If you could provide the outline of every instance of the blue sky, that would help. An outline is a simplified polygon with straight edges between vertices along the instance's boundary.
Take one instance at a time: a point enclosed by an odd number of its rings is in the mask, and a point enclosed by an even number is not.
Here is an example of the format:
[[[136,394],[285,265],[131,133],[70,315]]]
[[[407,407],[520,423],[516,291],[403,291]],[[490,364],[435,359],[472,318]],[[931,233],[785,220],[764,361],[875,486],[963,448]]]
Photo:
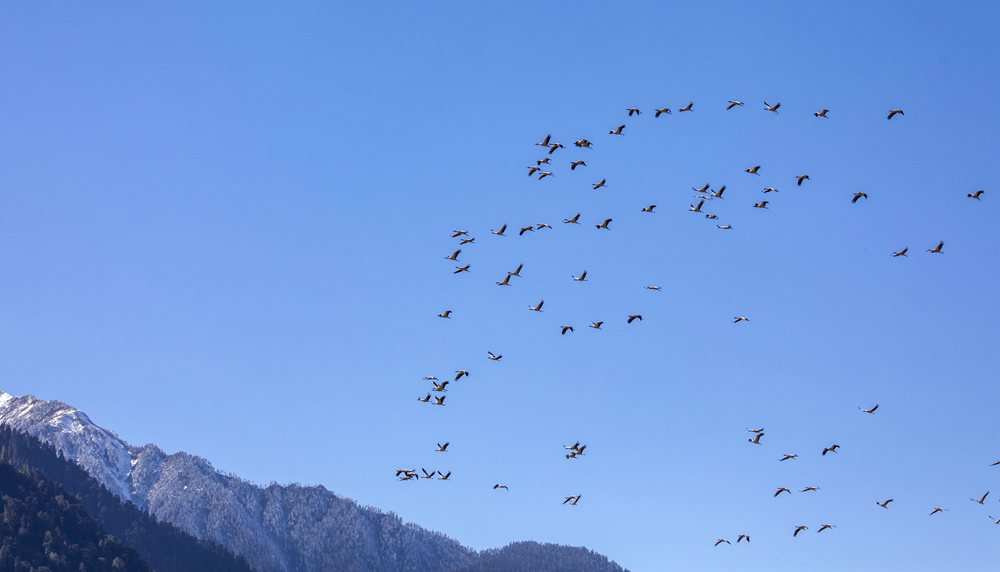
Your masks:
[[[1000,471],[986,466],[1000,456],[996,423],[998,216],[996,3],[864,3],[466,3],[264,4],[191,2],[167,6],[8,4],[0,8],[0,186],[0,377],[3,390],[71,402],[129,441],[191,452],[254,481],[315,483],[484,549],[522,538],[587,546],[635,570],[955,570],[995,566]],[[473,376],[454,385],[444,409],[417,404],[425,375],[447,376],[460,368]],[[727,199],[709,205],[731,232],[686,211],[695,185],[728,185]],[[556,176],[539,182],[525,175],[546,132],[570,147],[553,154]],[[397,483],[391,473],[401,465],[453,470],[453,482]],[[472,273],[452,276],[450,229],[472,230],[478,241],[462,249]],[[490,236],[489,228],[545,223],[556,227],[521,238]],[[565,461],[560,446],[578,438],[590,444],[586,460]],[[651,108],[691,102],[696,112],[653,119]],[[714,539],[750,532],[752,545],[713,549]],[[821,486],[821,492],[772,499],[775,487]],[[780,188],[767,211],[750,208],[766,185]],[[748,424],[767,427],[764,447],[746,444]],[[523,277],[506,290],[493,284],[523,261]],[[570,493],[584,495],[576,508],[558,505]],[[967,499],[996,488],[984,508]],[[570,146],[578,136],[595,141],[592,151]],[[843,447],[833,459],[818,455],[831,442]],[[449,454],[433,453],[436,441],[452,441]],[[764,101],[783,103],[778,115],[762,110]],[[579,157],[589,166],[570,173],[567,162]],[[584,327],[593,319],[608,322],[602,333]],[[811,526],[806,537],[790,538],[797,524]],[[745,100],[745,108],[724,111],[728,99]],[[853,192],[868,192],[870,200],[851,206]],[[493,482],[510,484],[510,494],[493,494]],[[645,321],[626,327],[624,318],[638,311]],[[434,316],[447,307],[456,313],[450,322]],[[578,211],[584,225],[559,223]],[[944,255],[924,253],[943,239]],[[881,403],[874,417],[856,408]],[[624,138],[605,135],[626,122]],[[592,226],[613,217],[610,233]],[[545,313],[526,311],[544,297]],[[982,187],[982,203],[964,196]],[[839,527],[816,536],[823,521]],[[893,106],[907,114],[886,122]],[[908,259],[888,256],[908,245]],[[894,496],[889,512],[874,504]],[[742,171],[761,163],[760,178]],[[952,510],[928,518],[936,504]],[[587,284],[569,280],[586,269]],[[801,459],[778,464],[785,451]],[[813,179],[794,189],[801,172]]]

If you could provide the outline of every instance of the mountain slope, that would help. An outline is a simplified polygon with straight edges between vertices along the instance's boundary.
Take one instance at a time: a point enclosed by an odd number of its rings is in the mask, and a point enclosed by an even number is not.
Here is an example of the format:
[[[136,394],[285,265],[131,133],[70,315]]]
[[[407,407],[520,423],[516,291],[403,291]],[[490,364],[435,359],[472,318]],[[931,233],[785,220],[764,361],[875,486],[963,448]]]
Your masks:
[[[219,546],[190,536],[169,523],[157,521],[127,501],[121,500],[88,475],[80,466],[59,456],[54,447],[6,426],[0,426],[0,462],[29,471],[58,486],[81,501],[83,509],[108,533],[112,535],[122,544],[136,551],[143,560],[162,572],[252,572],[246,562],[238,560]]]
[[[106,534],[95,520],[88,515],[77,500],[36,472],[23,472],[8,463],[0,462],[0,504],[3,508],[0,520],[0,570],[39,570],[64,571],[153,572],[151,568],[133,551]]]
[[[605,558],[584,549],[532,543],[479,553],[444,535],[402,521],[396,515],[361,506],[320,487],[270,485],[264,488],[215,470],[207,460],[184,453],[167,454],[153,445],[132,447],[112,433],[93,424],[85,414],[61,402],[40,400],[32,396],[15,397],[0,391],[0,425],[6,425],[49,443],[67,458],[72,459],[109,490],[138,507],[196,537],[218,543],[263,572],[321,572],[329,570],[386,571],[495,570],[490,563],[517,556],[534,571],[586,570],[617,572],[623,569]],[[575,568],[560,563],[579,562]]]

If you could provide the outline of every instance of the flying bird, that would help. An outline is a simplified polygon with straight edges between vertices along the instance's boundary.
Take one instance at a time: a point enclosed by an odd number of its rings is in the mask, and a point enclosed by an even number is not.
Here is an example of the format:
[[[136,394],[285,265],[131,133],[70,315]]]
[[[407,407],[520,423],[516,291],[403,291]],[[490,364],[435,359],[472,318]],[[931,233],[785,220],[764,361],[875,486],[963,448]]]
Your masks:
[[[762,190],[762,192],[766,194],[767,193],[778,192],[780,191],[776,188],[772,187],[767,187]]]
[[[823,532],[825,530],[829,529],[836,528],[836,526],[831,524],[823,524],[817,531],[817,533]]]
[[[464,246],[466,244],[474,243],[476,239],[475,237],[468,237],[470,238],[465,238],[460,241],[460,246]]]
[[[929,515],[929,516],[933,516],[935,514],[949,510],[939,507],[935,507]]]
[[[544,303],[544,300],[542,300],[535,306],[529,306],[529,310],[537,312],[541,312],[542,311],[542,307]]]
[[[754,203],[754,208],[757,208],[766,209],[769,202],[769,201],[766,200]]]
[[[696,204],[698,205],[690,205],[688,209],[692,212],[702,213],[702,208],[704,204],[705,200],[703,199]]]
[[[451,318],[452,310],[448,309],[437,315],[440,318],[450,319]]]
[[[503,354],[494,354],[493,352],[489,351],[488,352],[488,358],[492,361],[499,361],[503,358]]]
[[[613,219],[610,218],[606,219],[600,224],[595,225],[597,229],[601,229],[610,230],[609,225],[612,221],[612,220]]]
[[[884,509],[888,509],[888,505],[893,502],[894,502],[894,498],[890,498],[880,503],[881,502],[876,502],[877,505]]]
[[[907,257],[908,247],[904,247],[904,248],[898,251],[893,252],[891,255],[893,257]]]
[[[435,452],[447,452],[448,447],[450,444],[450,442],[446,442],[442,444],[440,443],[437,444],[437,451]]]
[[[795,454],[787,454],[787,453],[783,455],[783,457],[778,461],[780,462],[797,459],[799,455]]]
[[[808,530],[808,527],[804,525],[800,525],[796,526],[793,533],[793,537],[797,537],[797,534],[805,530]]]
[[[858,409],[867,414],[873,414],[878,410],[879,406],[879,404],[875,404],[874,406],[868,409],[863,409],[863,408],[859,406]]]
[[[576,496],[572,496],[566,497],[562,504],[564,504],[564,505],[568,503],[574,506],[577,505],[577,504],[582,497],[582,495],[574,495]]]
[[[490,232],[495,235],[500,236],[505,236],[505,231],[506,231],[508,224],[503,224],[499,230],[497,230],[491,229]]]
[[[574,145],[581,148],[592,148],[592,144],[589,140],[585,139],[580,139],[576,141],[575,140]]]
[[[678,110],[680,112],[688,112],[693,110],[693,102],[690,102],[690,103],[683,107]]]
[[[447,390],[446,388],[450,381],[446,380],[442,382],[432,382],[433,386],[432,391],[437,392],[446,392]]]
[[[978,190],[973,193],[966,194],[968,198],[971,198],[976,200],[980,200],[985,191],[983,190]]]
[[[580,213],[577,213],[577,214],[570,218],[566,219],[563,220],[563,223],[570,224],[579,224]]]
[[[806,486],[806,487],[800,490],[800,492],[814,492],[819,490],[819,487],[811,486]]]
[[[540,172],[542,170],[540,166],[536,165],[534,166],[530,166],[528,167],[529,171],[528,175],[529,177],[533,176],[536,172]]]
[[[586,281],[587,271],[585,270],[578,276],[572,276],[572,280],[580,282]]]
[[[745,169],[745,172],[751,174],[755,175],[759,175],[759,170],[761,169],[761,165],[756,165],[752,167]]]
[[[721,544],[731,545],[731,542],[725,539],[720,539],[719,539],[715,542],[714,546],[718,546]]]
[[[590,327],[594,329],[599,330],[601,329],[604,322],[602,321],[598,321],[594,322],[591,322]]]
[[[711,191],[711,195],[713,198],[722,199],[724,198],[723,195],[726,189],[726,188],[725,184],[717,190],[713,190]]]
[[[717,225],[717,229],[718,228],[722,230],[730,230],[733,228],[732,225]]]
[[[445,404],[444,402],[447,396],[441,395],[443,396],[435,396],[434,398],[435,402],[434,405],[440,406],[444,406]]]
[[[623,135],[623,131],[625,127],[625,125],[619,125],[616,129],[609,131],[609,134],[614,135]]]
[[[561,335],[565,335],[568,332],[573,332],[575,331],[573,327],[569,325],[564,325],[562,326],[561,327]]]
[[[550,145],[551,139],[551,134],[548,134],[541,142],[537,143],[536,142],[536,146],[547,147]]]
[[[509,489],[507,485],[498,483],[493,486],[493,490],[503,489],[509,492]]]
[[[761,445],[761,440],[762,438],[765,434],[762,432],[757,432],[754,437],[750,439],[748,439],[748,443],[749,442],[756,445]]]
[[[606,187],[606,178],[602,178],[599,182],[592,184],[592,188],[595,190],[605,187]]]
[[[814,117],[821,118],[828,118],[829,109],[828,109],[823,108],[821,111],[813,113]]]
[[[627,324],[629,324],[633,323],[633,321],[637,320],[642,321],[643,319],[642,315],[638,314],[633,314],[628,316],[627,320]]]
[[[456,274],[470,271],[470,265],[464,265],[466,266],[457,267],[453,274]]]
[[[823,448],[821,456],[825,456],[828,452],[838,453],[838,449],[841,447],[837,444],[832,444],[831,446]]]
[[[431,401],[431,397],[430,393],[428,393],[423,397],[418,398],[418,402],[419,401],[423,403],[427,403]]]
[[[894,116],[899,115],[905,115],[904,111],[902,109],[896,108],[891,110],[890,110],[887,117],[888,120],[891,120]]]
[[[791,494],[790,490],[784,487],[779,487],[774,494],[773,497],[777,497],[782,493],[786,493]]]
[[[750,536],[747,534],[740,534],[737,540],[737,544],[744,540],[748,543],[750,542]]]
[[[507,273],[504,279],[495,283],[499,286],[509,286],[510,284],[510,279],[512,275],[511,273]]]
[[[867,200],[869,197],[867,193],[863,192],[856,192],[853,196],[851,202],[853,204],[857,203],[861,198],[863,198]]]
[[[708,192],[710,188],[710,184],[706,183],[705,185],[700,188],[691,187],[693,191],[700,193],[704,193]]]
[[[803,182],[807,180],[810,180],[810,176],[808,174],[804,174],[796,177],[797,182],[797,186],[802,186]]]
[[[447,473],[443,474],[439,471],[438,470],[439,480],[449,480],[452,474],[451,470]]]
[[[519,230],[518,235],[518,236],[522,236],[527,232],[534,232],[535,230],[534,226],[532,225],[528,225],[530,226],[523,227]]]
[[[989,491],[986,491],[978,500],[973,498],[969,498],[974,502],[975,502],[980,505],[984,504],[985,500],[989,494]]]
[[[641,115],[641,111],[637,108],[629,108],[628,107],[627,112],[628,117],[630,117],[634,115]]]
[[[655,113],[654,117],[657,118],[662,114],[671,114],[671,110],[668,108],[665,107],[661,108],[655,109]]]
[[[652,291],[658,292],[662,291],[662,287],[654,285],[649,285],[645,286],[645,289]]]
[[[656,204],[651,204],[647,206],[642,208],[642,212],[647,213],[654,213],[654,209],[656,208]]]
[[[456,370],[456,374],[454,380],[454,381],[458,381],[463,377],[468,377],[471,375],[469,371],[465,370]]]
[[[744,316],[738,316],[733,318],[733,324],[737,324],[741,322],[746,322],[750,319]]]
[[[520,272],[524,266],[522,262],[513,272],[509,273],[511,276],[516,277],[520,277]]]
[[[584,160],[578,160],[576,161],[571,161],[570,166],[571,170],[575,170],[578,166],[587,166]]]
[[[552,226],[546,223],[540,223],[535,226],[535,230],[550,229],[552,229]]]
[[[765,100],[764,105],[766,110],[776,113],[777,113],[781,105],[781,103],[779,102],[773,105],[768,104]]]
[[[433,471],[428,472],[425,468],[421,468],[421,470],[423,474],[423,478],[426,479],[431,479],[435,476],[435,472]]]
[[[730,110],[738,106],[742,106],[745,104],[741,101],[729,100],[726,110]]]
[[[942,253],[943,251],[944,242],[940,241],[937,246],[932,249],[928,249],[927,252],[932,253]]]
[[[469,230],[453,230],[453,235],[452,233],[451,238],[456,238],[462,236],[464,236],[469,234]]]
[[[559,143],[553,143],[549,145],[549,150],[548,154],[551,155],[556,150],[564,147],[565,146]]]

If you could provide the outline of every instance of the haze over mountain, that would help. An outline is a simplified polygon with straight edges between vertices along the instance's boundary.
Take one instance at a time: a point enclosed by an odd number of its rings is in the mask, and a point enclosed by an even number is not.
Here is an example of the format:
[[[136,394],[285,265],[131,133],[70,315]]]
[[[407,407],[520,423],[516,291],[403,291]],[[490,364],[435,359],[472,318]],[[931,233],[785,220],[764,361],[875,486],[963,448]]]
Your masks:
[[[91,421],[86,414],[62,402],[42,400],[30,395],[18,397],[0,391],[0,423],[30,435],[55,447],[63,456],[74,461],[102,485],[117,496],[196,537],[218,543],[263,572],[346,570],[522,570],[590,572],[624,570],[603,556],[581,548],[525,542],[479,553],[444,535],[401,520],[395,516],[341,497],[320,486],[280,485],[258,486],[233,475],[219,473],[207,460],[183,452],[168,454],[154,445],[133,446]]]

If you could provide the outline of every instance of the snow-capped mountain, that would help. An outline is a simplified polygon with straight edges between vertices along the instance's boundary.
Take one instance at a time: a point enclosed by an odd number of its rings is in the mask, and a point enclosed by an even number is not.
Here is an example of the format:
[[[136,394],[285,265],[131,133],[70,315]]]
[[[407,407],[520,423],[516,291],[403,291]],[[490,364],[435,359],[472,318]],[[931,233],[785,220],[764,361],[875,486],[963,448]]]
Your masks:
[[[263,572],[321,572],[331,570],[435,570],[471,571],[490,568],[500,557],[506,562],[522,562],[525,570],[620,572],[622,567],[587,549],[532,543],[520,543],[481,554],[442,534],[428,530],[337,495],[320,486],[312,487],[271,485],[265,488],[215,470],[207,460],[184,453],[167,454],[154,445],[132,446],[109,431],[94,424],[86,414],[66,404],[30,396],[17,397],[0,391],[0,423],[49,443],[65,457],[74,461],[115,495],[199,538],[210,540],[245,558],[254,568]],[[539,554],[544,554],[545,566],[539,566]]]

